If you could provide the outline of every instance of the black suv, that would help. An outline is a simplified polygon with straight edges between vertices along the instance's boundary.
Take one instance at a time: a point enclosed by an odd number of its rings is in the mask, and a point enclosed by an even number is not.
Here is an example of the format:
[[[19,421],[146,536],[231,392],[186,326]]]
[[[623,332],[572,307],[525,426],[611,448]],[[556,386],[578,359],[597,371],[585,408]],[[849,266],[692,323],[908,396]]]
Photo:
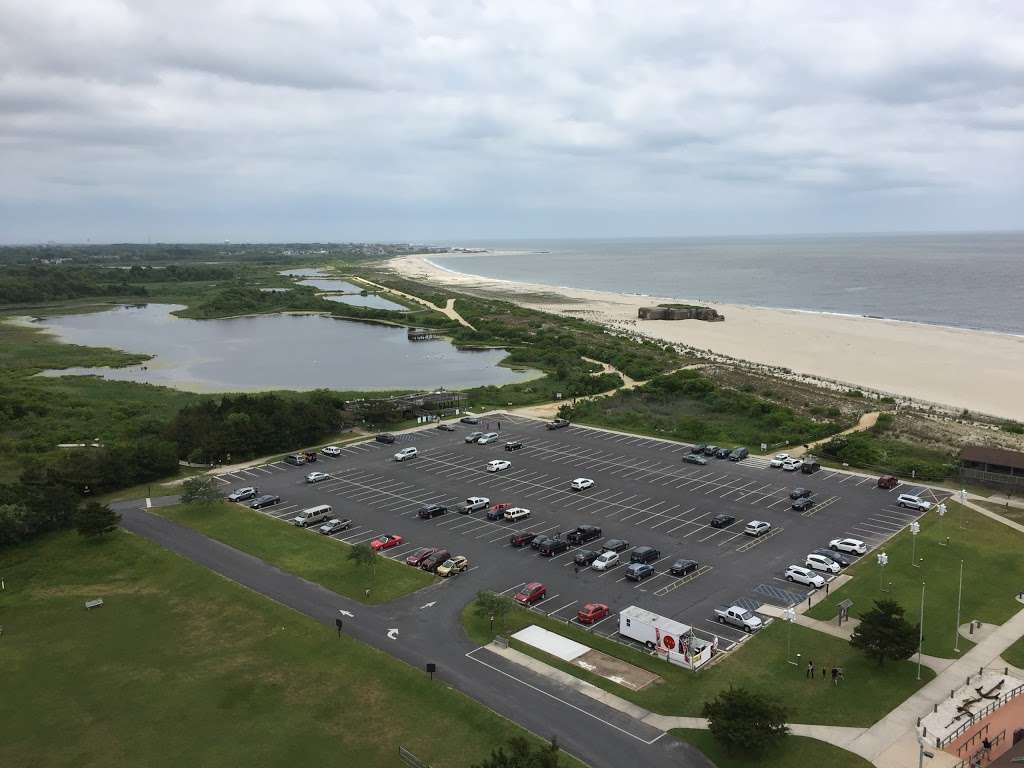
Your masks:
[[[814,500],[809,497],[803,497],[794,501],[791,505],[792,510],[803,512],[811,508],[814,504]]]
[[[471,416],[465,416],[460,419],[460,423],[471,425],[475,425],[479,424],[479,418]]]
[[[566,534],[566,536],[569,542],[575,545],[580,545],[602,537],[602,529],[597,526],[584,524],[586,525],[581,525]]]
[[[547,429],[552,430],[563,428],[569,426],[569,421],[561,418],[557,418],[545,424]]]
[[[530,543],[530,547],[535,550],[539,550],[551,537],[544,535],[539,535],[534,538]]]
[[[279,496],[275,495],[265,494],[257,498],[249,504],[249,507],[253,509],[260,509],[278,504],[281,500]]]
[[[375,441],[386,444],[391,444],[395,443],[396,439],[394,435],[389,433],[380,433],[375,436]]]
[[[421,519],[429,519],[446,514],[448,510],[446,506],[435,504],[429,504],[420,508],[417,514]]]
[[[539,546],[540,555],[549,557],[567,551],[569,544],[565,539],[559,538],[549,538]]]
[[[812,493],[809,489],[798,487],[791,491],[790,495],[790,499],[795,500],[802,499],[800,498],[810,497]]]
[[[698,569],[698,563],[695,561],[687,559],[681,559],[674,562],[670,567],[669,571],[671,575],[678,576],[684,576],[694,572]]]
[[[621,539],[608,539],[602,546],[602,551],[608,551],[621,552],[629,548],[629,542]]]
[[[729,526],[735,522],[736,518],[733,516],[725,514],[718,514],[709,523],[712,528],[724,528]]]
[[[631,552],[630,559],[630,563],[652,563],[656,561],[660,558],[660,552],[655,548],[648,546],[638,546]]]
[[[523,442],[520,440],[513,440],[505,443],[504,450],[509,451],[513,451],[518,450],[523,448]]]
[[[574,563],[579,566],[584,567],[589,567],[598,556],[600,553],[594,550],[584,549],[579,549],[574,554]]]

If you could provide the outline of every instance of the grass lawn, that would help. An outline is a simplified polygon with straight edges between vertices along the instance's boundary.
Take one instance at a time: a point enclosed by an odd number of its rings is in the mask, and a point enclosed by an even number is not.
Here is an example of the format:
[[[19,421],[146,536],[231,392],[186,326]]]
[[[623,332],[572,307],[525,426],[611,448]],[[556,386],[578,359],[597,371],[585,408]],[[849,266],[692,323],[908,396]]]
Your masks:
[[[154,508],[150,510],[203,533],[210,537],[262,559],[278,567],[350,598],[371,604],[384,603],[428,585],[435,579],[429,574],[383,557],[378,558],[374,573],[358,566],[346,557],[351,548],[343,543],[265,516],[242,505],[224,502]],[[365,599],[364,590],[371,589],[369,600]]]
[[[817,739],[790,735],[779,749],[764,754],[755,761],[758,768],[808,768],[812,766],[826,766],[830,768],[870,768],[872,764],[857,755]],[[672,729],[669,734],[698,748],[719,768],[749,768],[754,762],[748,755],[729,756],[707,730]]]
[[[1004,652],[1002,656],[1007,662],[1019,668],[1024,669],[1024,637],[1019,639]]]
[[[513,640],[512,647],[652,711],[662,714],[700,716],[703,702],[729,686],[743,686],[780,698],[790,710],[790,722],[860,726],[870,726],[934,676],[930,670],[922,669],[922,682],[916,681],[916,667],[908,662],[886,664],[882,669],[849,646],[847,642],[801,626],[792,626],[791,653],[800,653],[801,665],[787,664],[787,628],[777,621],[745,643],[726,660],[696,674],[583,630],[516,607],[505,620],[501,632],[513,632],[533,623],[659,674],[664,680],[638,693]],[[471,638],[483,645],[491,640],[488,619],[474,615],[472,603],[464,611],[463,622]],[[819,676],[811,682],[804,675],[808,658],[818,666],[840,666],[846,678],[839,690]]]
[[[986,501],[976,501],[975,503],[988,510],[1018,523],[1024,524],[1024,509],[996,502]]]
[[[1014,598],[1024,582],[1024,535],[950,500],[946,502],[949,511],[941,522],[934,510],[922,517],[915,555],[924,560],[918,568],[912,566],[912,537],[907,529],[889,542],[885,549],[889,556],[883,579],[892,583],[891,591],[883,595],[895,600],[906,609],[906,616],[913,624],[919,621],[922,580],[925,584],[924,653],[945,658],[954,657],[956,614],[960,560],[964,562],[961,625],[973,619],[1000,625],[1022,607]],[[853,579],[811,610],[808,614],[821,620],[835,617],[838,600],[853,599],[852,616],[865,611],[881,596],[879,567],[873,554],[849,569]],[[961,652],[968,650],[973,643],[961,637],[959,644]],[[942,545],[948,535],[951,544]]]
[[[0,614],[5,629],[0,646],[3,692],[0,698],[0,765],[45,768],[125,767],[350,765],[355,766],[393,766],[399,764],[397,745],[404,745],[432,765],[468,765],[484,758],[493,746],[523,731],[480,705],[389,656],[262,597],[135,536],[119,531],[100,542],[87,542],[70,533],[48,536],[29,545],[0,552],[0,569],[8,587],[0,595]],[[105,599],[104,607],[86,612],[82,601],[97,597]],[[563,764],[580,766],[566,757]]]

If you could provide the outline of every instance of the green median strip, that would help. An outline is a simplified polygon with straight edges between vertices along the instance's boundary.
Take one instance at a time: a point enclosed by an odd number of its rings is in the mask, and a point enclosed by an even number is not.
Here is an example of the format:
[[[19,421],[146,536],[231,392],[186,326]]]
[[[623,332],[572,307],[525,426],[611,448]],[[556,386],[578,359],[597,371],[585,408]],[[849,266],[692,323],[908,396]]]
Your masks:
[[[347,597],[371,604],[384,603],[415,591],[434,582],[434,577],[420,570],[384,557],[378,557],[374,566],[362,567],[346,557],[351,548],[346,544],[265,516],[242,505],[220,502],[207,504],[179,505],[150,510],[301,577]]]
[[[760,755],[753,761],[749,755],[727,753],[708,731],[700,730],[672,729],[669,733],[679,739],[692,745],[700,750],[719,768],[749,768],[753,763],[759,768],[808,768],[812,766],[826,766],[830,768],[870,768],[872,764],[857,755],[828,743],[812,738],[789,735],[778,748]]]

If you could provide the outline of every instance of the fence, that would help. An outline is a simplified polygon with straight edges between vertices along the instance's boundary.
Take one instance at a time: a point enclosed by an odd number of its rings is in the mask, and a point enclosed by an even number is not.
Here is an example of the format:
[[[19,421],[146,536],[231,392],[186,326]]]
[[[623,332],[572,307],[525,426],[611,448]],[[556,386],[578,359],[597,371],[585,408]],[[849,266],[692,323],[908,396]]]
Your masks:
[[[961,736],[974,726],[977,721],[983,719],[997,709],[1020,695],[1024,694],[1024,683],[1000,696],[997,700],[990,703],[977,713],[973,714],[970,720],[962,725],[953,732],[944,738],[936,737],[936,747],[941,748],[955,740]]]
[[[399,749],[399,756],[403,763],[411,768],[430,768],[428,764],[422,761],[416,756],[408,750],[400,746]]]

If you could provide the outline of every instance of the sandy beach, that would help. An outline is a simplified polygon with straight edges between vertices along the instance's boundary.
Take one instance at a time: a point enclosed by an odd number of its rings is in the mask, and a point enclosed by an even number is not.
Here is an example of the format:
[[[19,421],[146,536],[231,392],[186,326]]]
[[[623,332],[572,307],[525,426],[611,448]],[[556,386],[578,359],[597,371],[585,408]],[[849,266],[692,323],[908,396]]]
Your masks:
[[[423,256],[405,256],[388,261],[388,266],[407,277],[424,278],[450,287],[505,294],[508,299],[533,309],[579,317],[666,341],[733,357],[899,396],[1024,422],[1024,337],[888,320],[720,304],[710,304],[727,318],[724,322],[636,320],[638,307],[688,300],[684,297],[654,297],[505,281],[452,272],[436,266]]]

